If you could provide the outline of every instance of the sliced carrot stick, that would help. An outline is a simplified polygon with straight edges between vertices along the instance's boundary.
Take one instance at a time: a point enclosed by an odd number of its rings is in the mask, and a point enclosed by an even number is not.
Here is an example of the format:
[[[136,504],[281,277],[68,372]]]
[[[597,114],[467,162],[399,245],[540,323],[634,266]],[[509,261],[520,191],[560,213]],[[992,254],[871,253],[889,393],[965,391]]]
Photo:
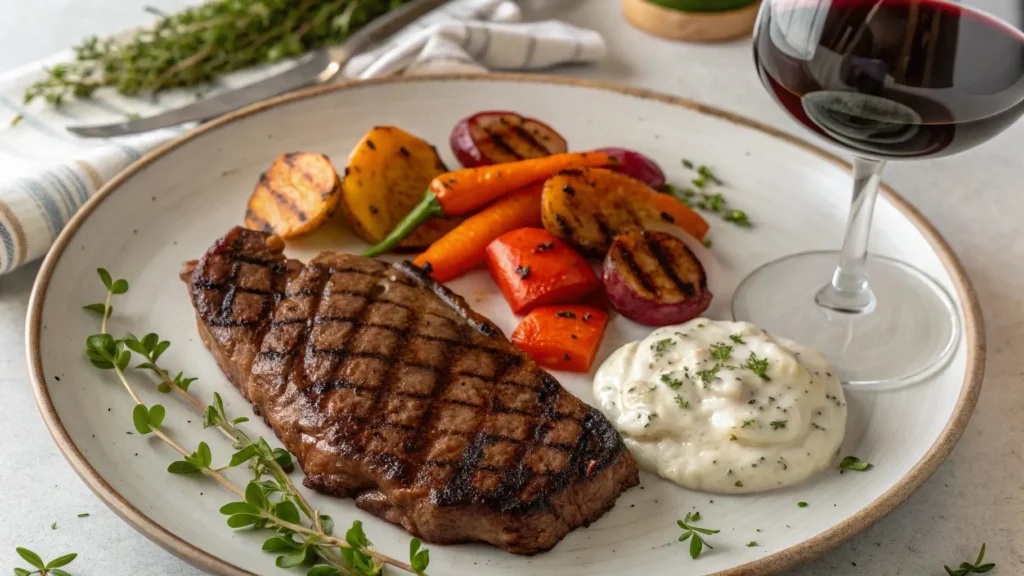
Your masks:
[[[508,163],[470,168],[439,175],[430,183],[430,189],[436,196],[444,213],[451,216],[464,214],[475,210],[504,195],[533,183],[540,182],[563,170],[605,166],[617,163],[616,159],[603,152],[584,152],[580,153],[565,153]]]
[[[436,281],[445,282],[455,278],[484,263],[488,244],[506,232],[524,227],[539,227],[541,223],[540,204],[542,184],[535,184],[498,199],[488,206],[465,220],[455,228],[429,246],[427,250],[415,258],[414,263],[422,268],[429,263],[430,274]]]

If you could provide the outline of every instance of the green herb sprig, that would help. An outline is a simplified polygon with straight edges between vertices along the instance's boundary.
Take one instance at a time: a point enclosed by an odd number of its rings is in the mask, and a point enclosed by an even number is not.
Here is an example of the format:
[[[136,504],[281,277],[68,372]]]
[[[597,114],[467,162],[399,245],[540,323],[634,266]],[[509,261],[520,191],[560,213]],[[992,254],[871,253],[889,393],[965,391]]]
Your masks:
[[[42,576],[71,576],[71,574],[62,569],[77,558],[77,553],[72,553],[66,554],[48,562],[44,562],[38,554],[26,548],[18,547],[16,550],[17,554],[26,562],[30,564],[35,570],[17,567],[13,569],[15,576],[28,576],[34,574],[39,574]]]
[[[24,95],[26,103],[38,98],[57,106],[70,97],[90,97],[99,88],[110,87],[125,95],[154,94],[170,89],[208,84],[224,74],[257,65],[299,56],[309,51],[340,42],[371,20],[403,4],[409,0],[259,0],[240,2],[230,0],[211,0],[174,14],[162,14],[152,27],[137,31],[127,37],[88,38],[74,49],[74,60],[45,69],[46,78],[29,86]]]
[[[697,559],[705,546],[712,549],[714,548],[704,540],[702,536],[717,534],[720,530],[709,529],[695,526],[691,524],[700,520],[700,513],[687,513],[684,519],[676,521],[678,525],[683,531],[682,535],[677,539],[681,542],[690,540],[689,552],[692,559]]]
[[[944,565],[945,570],[949,576],[962,576],[977,573],[977,574],[989,572],[995,567],[994,563],[981,564],[983,563],[986,546],[983,542],[978,556],[976,560],[973,564],[966,562],[961,563],[959,568],[954,569]]]
[[[308,571],[308,576],[378,576],[386,565],[423,576],[429,562],[429,553],[414,539],[408,564],[377,552],[364,534],[360,521],[355,521],[343,540],[333,536],[334,520],[312,507],[287,475],[293,467],[291,454],[280,448],[274,448],[262,438],[254,440],[237,427],[248,418],[229,418],[220,395],[214,392],[212,404],[206,406],[189,392],[189,385],[197,379],[179,375],[172,378],[169,371],[158,363],[171,344],[154,333],[140,338],[130,335],[116,340],[106,329],[112,310],[112,297],[128,292],[128,282],[114,279],[105,269],[97,272],[107,290],[106,303],[85,307],[102,317],[101,332],[86,338],[86,355],[97,369],[113,371],[135,403],[132,415],[135,430],[142,435],[152,434],[179,453],[183,459],[170,463],[167,472],[184,475],[200,474],[212,479],[242,500],[226,504],[221,510],[231,528],[270,529],[275,533],[263,543],[263,550],[277,554],[277,565],[283,567],[316,564]],[[146,359],[135,368],[153,373],[159,380],[157,387],[162,392],[176,391],[199,413],[203,415],[205,428],[216,427],[231,441],[234,450],[227,465],[214,467],[212,450],[206,442],[200,442],[194,451],[187,451],[161,429],[166,412],[161,404],[145,405],[126,376],[133,352]],[[221,472],[244,464],[248,466],[254,477],[243,489],[226,478]]]

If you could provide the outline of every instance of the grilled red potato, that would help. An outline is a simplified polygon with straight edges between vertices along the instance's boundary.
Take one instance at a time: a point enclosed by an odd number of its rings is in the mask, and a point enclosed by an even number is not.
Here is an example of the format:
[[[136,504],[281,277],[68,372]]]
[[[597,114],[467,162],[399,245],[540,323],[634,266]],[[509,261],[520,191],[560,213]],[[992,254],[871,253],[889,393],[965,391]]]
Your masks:
[[[624,316],[639,323],[651,326],[661,326],[681,323],[699,316],[711,303],[712,295],[707,286],[706,275],[701,263],[681,240],[665,232],[651,231],[635,231],[616,237],[603,264],[602,276],[608,298],[613,307]]]
[[[620,163],[609,168],[620,173],[628,175],[646,184],[653,189],[659,191],[663,189],[667,182],[665,174],[656,162],[642,153],[623,148],[611,147],[596,150],[610,155],[618,159]]]
[[[524,117],[512,112],[500,111],[487,111],[478,113],[459,122],[454,128],[450,137],[450,144],[454,153],[461,164],[467,168],[509,162],[567,152],[567,142],[554,129],[535,119]]]

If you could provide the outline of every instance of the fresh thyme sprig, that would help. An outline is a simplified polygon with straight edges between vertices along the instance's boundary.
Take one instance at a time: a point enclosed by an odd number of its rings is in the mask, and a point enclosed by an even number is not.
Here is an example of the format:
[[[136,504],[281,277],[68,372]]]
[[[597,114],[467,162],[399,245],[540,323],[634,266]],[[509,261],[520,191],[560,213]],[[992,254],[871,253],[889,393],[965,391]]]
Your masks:
[[[702,538],[702,535],[711,535],[719,533],[721,530],[708,529],[695,526],[690,523],[700,521],[700,513],[687,513],[684,519],[677,521],[678,526],[684,531],[678,540],[683,541],[690,540],[690,544],[689,551],[692,559],[697,559],[705,546],[712,549],[714,548]]]
[[[984,557],[986,545],[983,543],[976,561],[972,564],[964,561],[958,568],[954,569],[944,565],[945,570],[949,576],[963,576],[967,574],[978,573],[985,573],[990,571],[995,567],[995,563],[982,564]]]
[[[24,95],[26,103],[38,98],[57,106],[69,97],[90,97],[100,87],[112,87],[124,95],[153,94],[170,89],[208,84],[222,75],[259,64],[295,57],[324,46],[338,43],[372,19],[402,4],[408,0],[255,0],[244,2],[229,0],[211,0],[174,14],[162,14],[152,27],[136,31],[128,37],[88,38],[74,49],[74,60],[45,69],[46,78],[29,86]]]
[[[32,570],[18,567],[14,568],[14,572],[15,576],[28,576],[34,574],[38,574],[42,576],[71,576],[71,574],[62,569],[77,558],[77,553],[68,553],[48,562],[44,562],[38,554],[28,549],[19,546],[16,550],[17,554],[26,562],[36,569]]]
[[[273,529],[276,534],[264,542],[263,549],[277,554],[277,566],[290,567],[321,562],[310,569],[308,576],[379,576],[385,564],[422,576],[429,563],[429,554],[415,538],[410,548],[410,561],[406,563],[377,552],[363,533],[361,523],[356,521],[343,540],[333,536],[333,520],[308,504],[287,474],[292,465],[290,453],[280,448],[272,448],[262,437],[254,441],[236,426],[248,420],[244,418],[229,419],[221,398],[216,392],[212,405],[205,405],[189,393],[189,385],[196,380],[180,374],[172,379],[169,371],[158,364],[160,357],[171,345],[156,334],[148,334],[140,339],[132,335],[119,340],[108,333],[107,323],[112,311],[112,296],[127,293],[128,285],[125,280],[113,280],[107,271],[100,269],[98,273],[108,293],[105,304],[85,307],[102,316],[101,333],[86,338],[86,355],[97,369],[113,371],[134,401],[133,422],[137,432],[144,435],[152,434],[177,451],[184,459],[171,463],[167,471],[177,474],[203,474],[243,500],[225,505],[221,511],[229,515],[227,524],[233,528]],[[193,453],[180,446],[161,429],[166,411],[162,405],[146,406],[125,375],[133,351],[147,360],[135,367],[156,374],[160,380],[158,388],[161,392],[177,391],[194,408],[204,416],[204,427],[217,427],[232,443],[235,451],[227,465],[214,469],[212,452],[208,444],[201,442]],[[243,491],[220,472],[247,463],[254,476]],[[305,515],[311,527],[302,524],[300,512]],[[272,476],[273,480],[263,480],[264,475]]]

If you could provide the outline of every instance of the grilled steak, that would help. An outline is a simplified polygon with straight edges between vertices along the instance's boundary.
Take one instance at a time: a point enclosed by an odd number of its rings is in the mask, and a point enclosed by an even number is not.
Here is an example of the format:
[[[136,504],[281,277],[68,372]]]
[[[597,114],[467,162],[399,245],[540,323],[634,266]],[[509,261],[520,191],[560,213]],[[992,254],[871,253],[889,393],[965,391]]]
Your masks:
[[[265,419],[303,467],[307,487],[338,496],[355,498],[357,506],[402,527],[424,540],[436,543],[487,542],[513,553],[532,554],[548,550],[571,530],[600,518],[623,490],[639,483],[637,468],[620,437],[603,415],[564,390],[560,384],[511,343],[491,322],[471,310],[463,300],[408,263],[393,266],[357,256],[323,253],[306,265],[282,257],[283,241],[265,233],[235,228],[213,245],[200,261],[186,264],[181,276],[189,285],[202,337],[226,375]]]

